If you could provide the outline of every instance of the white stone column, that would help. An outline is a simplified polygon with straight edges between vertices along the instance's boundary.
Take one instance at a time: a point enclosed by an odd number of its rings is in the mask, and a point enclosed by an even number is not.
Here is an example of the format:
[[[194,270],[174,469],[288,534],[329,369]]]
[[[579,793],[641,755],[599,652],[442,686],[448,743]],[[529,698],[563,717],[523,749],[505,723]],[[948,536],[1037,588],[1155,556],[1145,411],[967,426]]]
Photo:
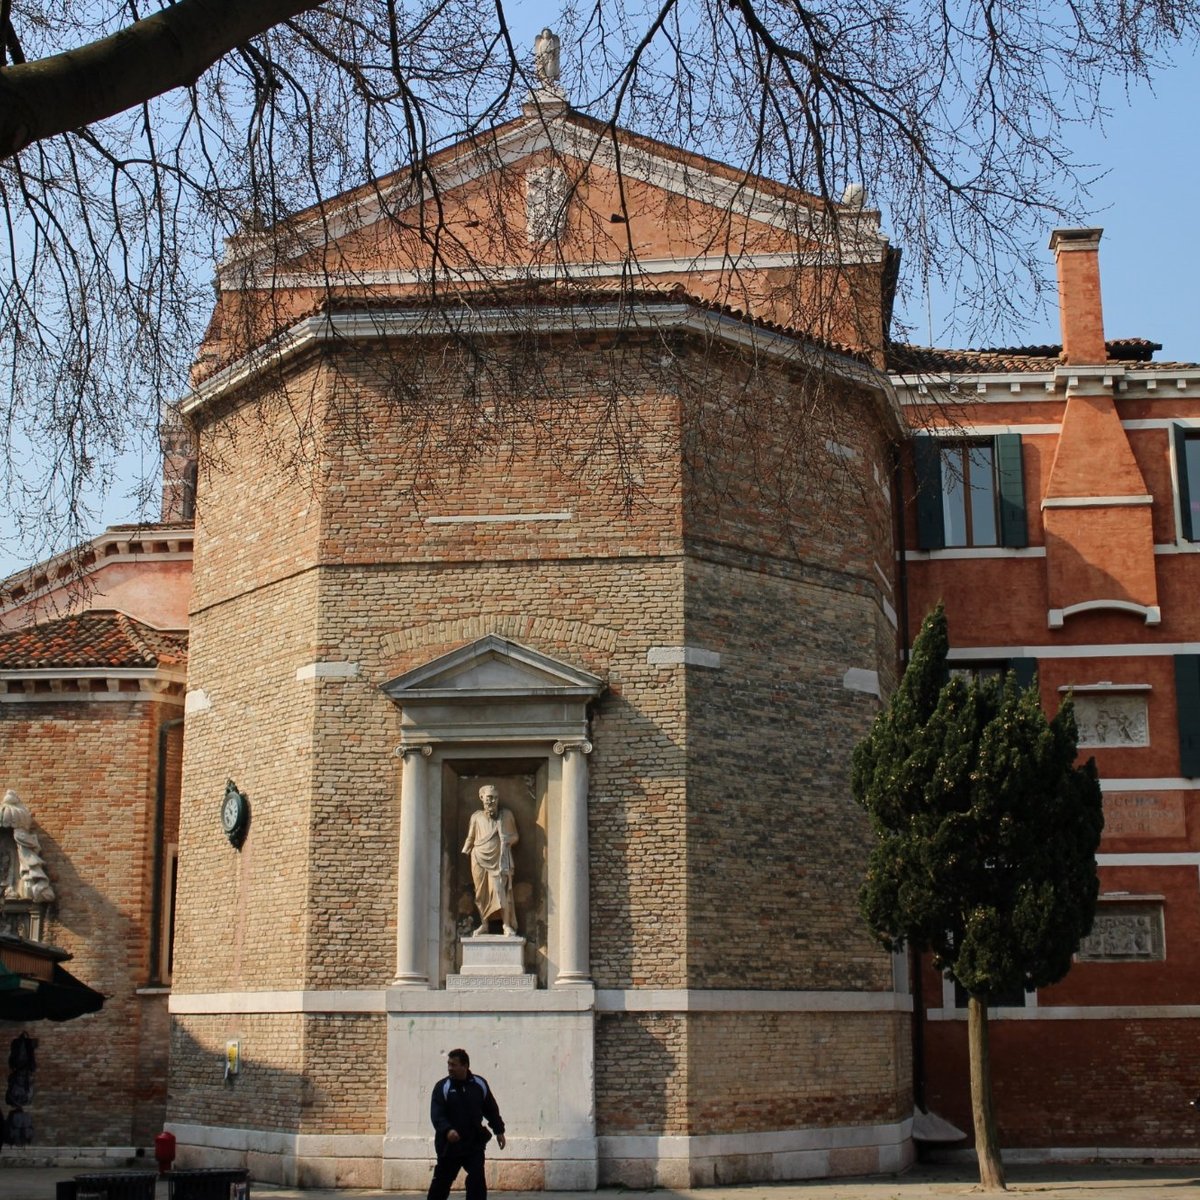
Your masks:
[[[426,896],[426,864],[428,853],[427,786],[427,759],[432,755],[432,746],[401,746],[397,752],[403,761],[400,809],[400,830],[397,881],[398,890],[396,935],[397,949],[396,986],[429,987],[424,919]]]
[[[588,796],[588,773],[586,757],[592,750],[591,742],[582,739],[576,742],[555,742],[554,751],[563,757],[560,829],[561,833],[558,917],[559,962],[555,985],[584,984],[590,982],[589,939],[589,865],[587,800]]]

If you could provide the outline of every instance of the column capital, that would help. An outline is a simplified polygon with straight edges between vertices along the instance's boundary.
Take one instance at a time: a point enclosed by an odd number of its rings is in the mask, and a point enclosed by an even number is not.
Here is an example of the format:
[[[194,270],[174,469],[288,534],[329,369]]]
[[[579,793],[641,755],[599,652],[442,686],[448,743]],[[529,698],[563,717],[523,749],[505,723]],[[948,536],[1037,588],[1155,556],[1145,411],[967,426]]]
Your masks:
[[[394,754],[399,757],[404,758],[411,754],[419,753],[426,758],[432,757],[433,749],[432,745],[426,743],[424,744],[402,744],[395,749]]]
[[[559,740],[554,742],[553,749],[555,754],[563,756],[570,750],[576,750],[585,755],[590,754],[593,748],[592,743],[584,738],[573,740]]]

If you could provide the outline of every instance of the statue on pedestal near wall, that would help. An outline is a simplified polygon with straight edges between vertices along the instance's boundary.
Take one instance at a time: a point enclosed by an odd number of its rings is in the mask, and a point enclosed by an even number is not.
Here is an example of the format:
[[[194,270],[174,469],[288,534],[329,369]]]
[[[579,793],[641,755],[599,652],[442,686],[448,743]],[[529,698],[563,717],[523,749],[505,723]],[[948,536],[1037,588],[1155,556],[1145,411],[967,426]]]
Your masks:
[[[479,796],[482,808],[472,814],[462,853],[469,854],[477,908],[481,922],[474,932],[476,936],[489,933],[490,921],[500,919],[505,937],[518,934],[513,895],[513,859],[511,847],[520,841],[516,823],[510,809],[500,807],[497,789],[490,784],[480,788]]]

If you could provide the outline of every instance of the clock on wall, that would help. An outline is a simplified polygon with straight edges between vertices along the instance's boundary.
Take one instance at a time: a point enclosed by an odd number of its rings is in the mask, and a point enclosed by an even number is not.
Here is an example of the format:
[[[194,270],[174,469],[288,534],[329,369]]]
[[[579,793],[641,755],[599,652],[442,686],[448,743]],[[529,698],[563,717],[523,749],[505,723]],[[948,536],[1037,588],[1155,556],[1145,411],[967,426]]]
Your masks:
[[[228,780],[220,810],[220,817],[222,828],[234,848],[240,848],[245,839],[250,819],[250,812],[248,800],[245,794],[239,790],[233,780]]]

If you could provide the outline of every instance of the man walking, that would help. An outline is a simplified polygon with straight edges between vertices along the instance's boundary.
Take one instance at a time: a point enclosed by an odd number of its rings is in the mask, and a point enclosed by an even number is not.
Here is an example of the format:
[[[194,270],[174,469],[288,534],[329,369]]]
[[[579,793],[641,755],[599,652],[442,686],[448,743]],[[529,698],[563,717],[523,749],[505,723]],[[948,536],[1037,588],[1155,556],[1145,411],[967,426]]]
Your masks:
[[[431,1099],[431,1120],[435,1130],[435,1148],[437,1160],[427,1200],[445,1200],[460,1170],[466,1170],[466,1200],[486,1200],[487,1190],[484,1174],[484,1149],[494,1132],[500,1150],[506,1146],[505,1127],[495,1098],[486,1080],[470,1072],[468,1053],[462,1049],[453,1049],[448,1053],[447,1077],[435,1084]],[[490,1129],[483,1127],[485,1119]]]

